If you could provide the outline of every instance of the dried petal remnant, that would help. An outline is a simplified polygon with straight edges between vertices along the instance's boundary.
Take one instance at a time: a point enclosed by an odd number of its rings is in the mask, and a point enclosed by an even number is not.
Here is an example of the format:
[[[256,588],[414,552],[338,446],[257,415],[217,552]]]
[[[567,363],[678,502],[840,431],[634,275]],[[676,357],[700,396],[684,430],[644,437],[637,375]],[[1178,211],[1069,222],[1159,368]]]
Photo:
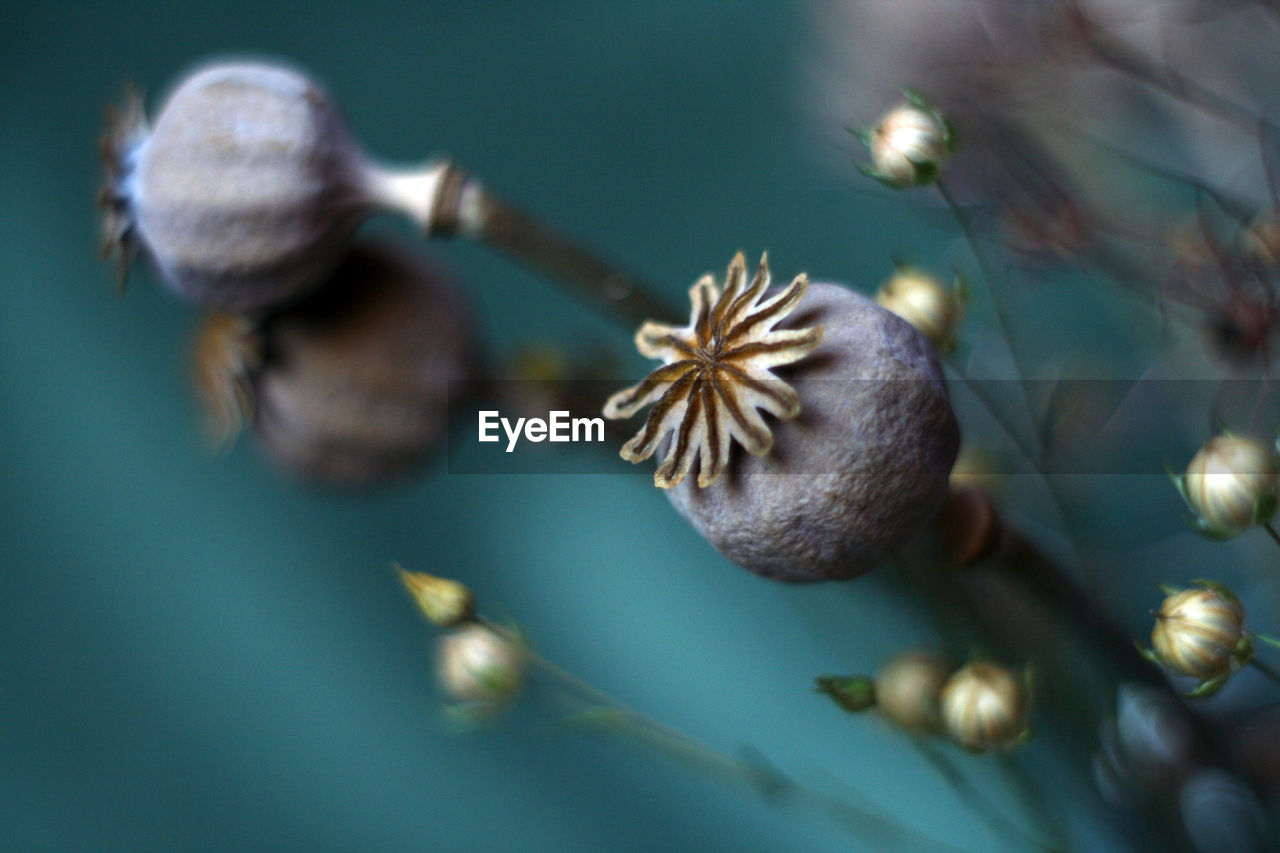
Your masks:
[[[771,280],[765,253],[752,280],[747,286],[745,258],[740,251],[729,264],[724,290],[718,290],[713,275],[707,274],[690,289],[692,308],[690,324],[683,328],[647,321],[636,334],[635,342],[641,354],[665,362],[640,383],[611,396],[604,408],[605,418],[629,418],[646,405],[653,404],[644,427],[621,450],[622,457],[634,463],[649,459],[668,432],[673,434],[669,452],[654,474],[655,485],[666,490],[680,483],[689,472],[696,457],[699,461],[698,486],[705,487],[716,481],[728,463],[731,443],[735,438],[749,453],[761,457],[772,448],[773,436],[758,408],[784,420],[796,417],[801,407],[796,391],[773,374],[771,368],[797,361],[811,352],[820,343],[824,329],[773,330],[775,325],[794,310],[808,286],[807,276],[801,273],[780,293],[762,302]]]

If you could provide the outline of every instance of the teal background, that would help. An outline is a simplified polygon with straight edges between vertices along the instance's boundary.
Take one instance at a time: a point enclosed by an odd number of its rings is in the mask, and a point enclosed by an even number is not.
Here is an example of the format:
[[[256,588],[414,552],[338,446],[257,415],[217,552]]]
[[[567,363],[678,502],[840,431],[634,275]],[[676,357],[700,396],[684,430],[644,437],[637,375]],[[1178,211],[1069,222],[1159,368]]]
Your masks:
[[[631,743],[561,731],[544,690],[493,730],[459,738],[441,729],[430,667],[431,629],[417,618],[388,568],[390,561],[466,580],[489,613],[518,619],[543,654],[646,713],[731,753],[750,746],[794,779],[863,804],[971,851],[996,848],[998,841],[908,743],[874,717],[847,717],[809,689],[816,673],[869,671],[903,646],[938,642],[931,624],[884,579],[799,589],[760,580],[727,563],[681,521],[645,477],[596,475],[450,476],[442,457],[410,482],[361,494],[314,490],[277,472],[249,440],[218,457],[202,447],[185,355],[197,318],[142,267],[121,299],[96,254],[96,141],[104,108],[132,80],[155,99],[191,63],[229,52],[285,57],[312,71],[331,90],[366,149],[392,162],[449,153],[502,193],[658,282],[673,305],[703,271],[722,270],[734,251],[769,251],[775,275],[841,280],[869,293],[886,273],[893,251],[938,256],[955,235],[925,228],[901,199],[871,192],[851,167],[835,175],[819,163],[853,144],[838,122],[816,123],[801,108],[809,23],[798,6],[767,3],[8,3],[0,30],[0,575],[0,847],[24,850],[302,849],[313,850],[880,850],[876,837],[848,833],[803,807],[771,807],[747,788],[722,787]],[[465,280],[495,357],[535,340],[612,349],[633,378],[643,368],[625,333],[513,264],[471,246],[430,247]],[[1062,749],[1050,725],[1024,759],[1091,850],[1121,845],[1090,792],[1078,750]],[[994,762],[955,753],[979,788],[1030,826]],[[409,237],[405,224],[378,220],[370,228]]]

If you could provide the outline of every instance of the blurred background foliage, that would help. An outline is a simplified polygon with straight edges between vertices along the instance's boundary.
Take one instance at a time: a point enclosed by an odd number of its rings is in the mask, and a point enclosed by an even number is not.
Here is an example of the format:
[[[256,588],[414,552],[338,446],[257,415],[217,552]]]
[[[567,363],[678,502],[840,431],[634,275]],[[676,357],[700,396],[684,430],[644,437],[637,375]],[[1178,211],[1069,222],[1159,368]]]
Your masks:
[[[187,353],[198,316],[162,290],[145,264],[122,299],[97,255],[96,148],[104,108],[132,80],[155,102],[181,71],[214,54],[245,53],[290,59],[323,79],[366,149],[392,162],[449,153],[497,190],[658,283],[673,306],[701,273],[766,249],[778,279],[803,271],[871,294],[901,256],[941,272],[959,266],[979,283],[954,364],[978,379],[1037,378],[1036,418],[1048,425],[1068,409],[1051,403],[1053,379],[1174,379],[1155,401],[1088,397],[1083,422],[1107,424],[1125,474],[1061,477],[1047,489],[1000,425],[1026,417],[1018,382],[999,382],[996,411],[953,383],[965,439],[989,452],[1002,474],[996,504],[1123,632],[1146,642],[1157,583],[1211,576],[1237,588],[1260,631],[1279,632],[1275,546],[1259,531],[1223,545],[1194,536],[1162,466],[1182,467],[1219,418],[1243,411],[1267,432],[1280,422],[1253,415],[1257,385],[1240,404],[1221,404],[1219,380],[1262,373],[1223,362],[1205,347],[1201,303],[1168,318],[1157,275],[1123,284],[1087,265],[991,266],[994,292],[952,218],[930,191],[895,196],[856,174],[859,145],[844,126],[871,124],[948,32],[916,3],[904,6],[929,36],[916,46],[874,14],[879,4],[321,3],[10,3],[0,37],[0,257],[6,275],[0,334],[3,511],[0,516],[0,836],[11,849],[885,849],[902,840],[845,830],[802,802],[771,801],[746,785],[723,787],[630,743],[563,730],[545,688],[491,730],[460,738],[440,727],[429,640],[388,564],[464,579],[490,615],[516,618],[541,653],[639,710],[732,755],[759,756],[792,779],[970,851],[1028,843],[1000,833],[906,737],[874,716],[850,717],[810,689],[819,672],[868,672],[907,646],[966,647],[890,567],[852,583],[792,588],[751,576],[721,558],[677,516],[646,476],[597,476],[599,448],[566,449],[561,475],[452,475],[442,453],[416,478],[365,493],[315,490],[281,473],[248,440],[216,457],[201,444]],[[1135,850],[1187,844],[1175,810],[1121,810],[1098,794],[1091,764],[1119,677],[1098,650],[1064,627],[1059,634],[1088,682],[1087,696],[1046,690],[1033,716],[1036,738],[1010,761],[943,750],[985,800],[1031,832],[1082,850]],[[644,368],[626,333],[536,277],[472,245],[425,247],[464,282],[494,364],[532,343],[551,342],[583,362],[607,351],[628,383]],[[1275,704],[1275,686],[1245,672],[1196,713],[1222,728]],[[1156,222],[1197,210],[1184,185],[1135,170]],[[1126,141],[1136,146],[1179,118],[1120,90]],[[1159,147],[1176,164],[1257,190],[1259,175],[1202,158],[1203,146]],[[1218,55],[1240,70],[1276,56],[1260,32]],[[1229,820],[1222,849],[1257,849],[1256,830]],[[407,225],[379,219],[368,230],[410,237]],[[1038,639],[1012,651],[1030,659]]]

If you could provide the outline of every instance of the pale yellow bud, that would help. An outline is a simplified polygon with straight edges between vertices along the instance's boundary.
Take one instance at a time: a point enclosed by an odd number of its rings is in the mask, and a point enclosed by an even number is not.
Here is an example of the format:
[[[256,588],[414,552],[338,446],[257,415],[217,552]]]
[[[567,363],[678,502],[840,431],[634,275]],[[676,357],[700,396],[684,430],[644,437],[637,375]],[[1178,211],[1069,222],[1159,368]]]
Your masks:
[[[1022,678],[1007,668],[986,662],[975,661],[956,671],[941,691],[942,714],[946,731],[956,742],[973,751],[986,751],[1016,745],[1026,734],[1029,705],[1028,694]]]
[[[1200,519],[1205,532],[1222,537],[1234,536],[1252,526],[1267,522],[1275,514],[1280,470],[1275,451],[1270,447],[1254,440],[1238,436],[1220,435],[1208,441],[1190,462],[1182,482],[1187,502]]]
[[[951,134],[945,122],[936,112],[919,103],[903,103],[885,114],[869,136],[869,143],[875,176],[887,183],[903,187],[930,183],[936,178],[950,154]]]
[[[440,685],[449,696],[459,702],[496,706],[513,698],[523,684],[527,655],[526,649],[517,639],[486,625],[477,622],[463,625],[443,636],[439,641],[437,659],[437,673]]]
[[[945,288],[936,278],[920,270],[909,267],[901,267],[878,290],[875,297],[877,304],[900,317],[914,327],[941,352],[953,346],[955,334],[964,314],[964,304],[957,288]]]
[[[876,703],[881,713],[894,724],[912,731],[937,731],[941,729],[940,693],[953,669],[940,655],[919,651],[908,651],[895,656],[883,665],[877,673],[875,680]]]
[[[474,612],[474,596],[471,590],[460,582],[420,572],[410,572],[397,567],[402,582],[426,618],[434,624],[444,627],[450,627],[470,619]]]
[[[1178,673],[1206,680],[1226,675],[1231,671],[1234,657],[1244,635],[1242,606],[1232,596],[1216,589],[1196,588],[1175,593],[1165,598],[1157,614],[1152,636],[1154,652],[1161,663]]]

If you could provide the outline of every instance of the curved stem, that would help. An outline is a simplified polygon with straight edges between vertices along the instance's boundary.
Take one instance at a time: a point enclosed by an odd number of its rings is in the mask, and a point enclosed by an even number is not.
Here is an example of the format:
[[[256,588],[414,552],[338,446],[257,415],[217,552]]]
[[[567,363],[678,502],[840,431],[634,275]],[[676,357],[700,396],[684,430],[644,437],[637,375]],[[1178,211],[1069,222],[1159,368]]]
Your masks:
[[[1272,122],[1247,107],[1167,65],[1158,63],[1132,45],[1102,30],[1086,19],[1083,28],[1085,42],[1094,56],[1105,65],[1246,131],[1254,132],[1261,126]]]
[[[1276,670],[1265,664],[1255,658],[1250,658],[1248,663],[1268,678],[1275,684],[1280,685],[1280,674]]]
[[[997,831],[1012,838],[1021,845],[1028,844],[1042,851],[1058,851],[1058,848],[1043,842],[1002,814],[988,798],[938,749],[919,737],[913,737],[912,740],[917,749],[970,807],[981,814],[984,820]]]
[[[576,693],[586,704],[583,712],[566,718],[571,722],[588,723],[606,730],[627,733],[670,757],[677,759],[724,783],[743,783],[768,802],[780,802],[788,798],[807,803],[855,835],[875,834],[908,848],[959,852],[963,850],[890,818],[804,786],[791,779],[759,756],[748,758],[729,755],[692,736],[633,709],[615,697],[532,650],[527,651],[529,662]],[[503,625],[478,617],[477,621],[514,642],[522,642],[521,638]]]

